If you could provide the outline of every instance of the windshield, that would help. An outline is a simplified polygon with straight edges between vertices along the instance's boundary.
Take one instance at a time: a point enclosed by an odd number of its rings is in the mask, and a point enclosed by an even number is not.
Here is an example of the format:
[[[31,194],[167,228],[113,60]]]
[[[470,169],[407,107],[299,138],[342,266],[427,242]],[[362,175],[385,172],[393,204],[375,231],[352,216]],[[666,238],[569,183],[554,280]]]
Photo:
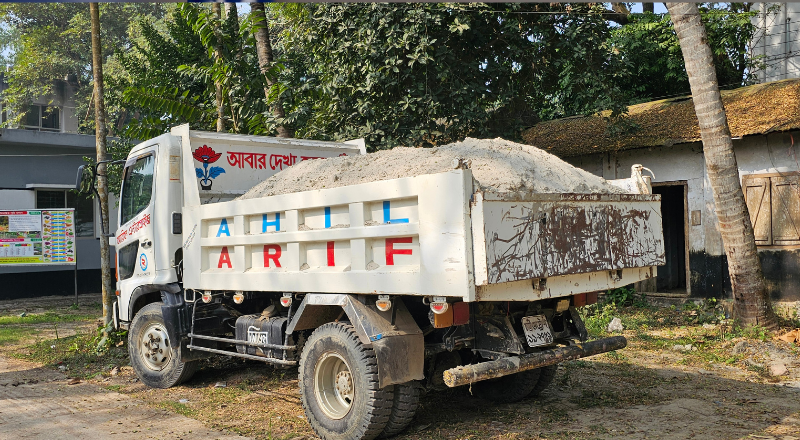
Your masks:
[[[121,210],[121,225],[126,223],[132,219],[149,205],[151,199],[153,183],[154,163],[154,157],[151,155],[138,158],[132,165],[125,168],[122,187]]]

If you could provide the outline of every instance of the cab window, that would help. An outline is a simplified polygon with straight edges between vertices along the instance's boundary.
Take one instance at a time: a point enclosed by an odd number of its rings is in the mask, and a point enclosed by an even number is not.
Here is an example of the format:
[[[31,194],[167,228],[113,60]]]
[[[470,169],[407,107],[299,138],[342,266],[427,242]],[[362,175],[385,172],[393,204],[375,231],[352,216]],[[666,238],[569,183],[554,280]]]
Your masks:
[[[121,202],[121,225],[126,223],[132,219],[146,208],[150,203],[152,197],[154,166],[154,158],[152,154],[136,159],[134,163],[124,169]]]

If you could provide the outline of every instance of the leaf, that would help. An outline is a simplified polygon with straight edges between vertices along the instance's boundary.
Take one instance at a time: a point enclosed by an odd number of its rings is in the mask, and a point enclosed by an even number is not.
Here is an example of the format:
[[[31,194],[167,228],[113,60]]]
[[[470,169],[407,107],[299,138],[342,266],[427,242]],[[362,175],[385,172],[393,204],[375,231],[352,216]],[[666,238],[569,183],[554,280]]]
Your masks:
[[[217,166],[209,168],[209,177],[211,178],[215,178],[219,176],[221,174],[225,173],[225,170],[221,167],[215,167]]]
[[[195,168],[197,178],[204,178],[204,172],[202,168]],[[213,169],[218,167],[212,167],[212,171]]]

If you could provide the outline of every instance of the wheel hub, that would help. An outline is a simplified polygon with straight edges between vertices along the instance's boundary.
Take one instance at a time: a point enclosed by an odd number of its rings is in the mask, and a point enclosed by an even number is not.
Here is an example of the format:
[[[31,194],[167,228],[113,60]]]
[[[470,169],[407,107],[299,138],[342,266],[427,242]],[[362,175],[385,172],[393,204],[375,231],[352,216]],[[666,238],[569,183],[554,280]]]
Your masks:
[[[327,417],[334,419],[340,419],[346,416],[351,409],[355,393],[355,386],[350,368],[343,357],[337,353],[329,352],[322,355],[315,365],[314,390],[317,403]]]
[[[337,392],[341,395],[348,396],[352,394],[352,379],[350,371],[342,371],[337,374],[336,381],[336,388]]]
[[[145,365],[149,368],[155,371],[160,371],[168,364],[172,356],[172,351],[170,347],[168,336],[164,327],[159,324],[152,324],[143,331],[140,343],[140,348]]]

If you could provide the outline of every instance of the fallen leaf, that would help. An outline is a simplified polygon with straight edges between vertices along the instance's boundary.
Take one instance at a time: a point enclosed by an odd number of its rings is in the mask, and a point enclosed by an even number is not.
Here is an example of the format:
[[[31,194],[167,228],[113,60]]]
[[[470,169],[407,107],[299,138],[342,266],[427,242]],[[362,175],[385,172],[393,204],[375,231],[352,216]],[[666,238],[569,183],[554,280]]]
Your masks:
[[[81,383],[81,380],[76,378],[72,378],[68,383],[68,385],[72,385]]]
[[[788,343],[793,343],[797,341],[800,341],[800,329],[795,329],[780,336],[777,338]]]

